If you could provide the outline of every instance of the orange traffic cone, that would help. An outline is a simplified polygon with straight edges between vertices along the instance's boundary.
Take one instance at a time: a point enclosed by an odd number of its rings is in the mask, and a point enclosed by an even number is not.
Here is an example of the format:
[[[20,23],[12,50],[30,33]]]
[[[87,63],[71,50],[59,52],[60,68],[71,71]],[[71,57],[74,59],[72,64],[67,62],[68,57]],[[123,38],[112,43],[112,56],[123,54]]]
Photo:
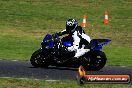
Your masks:
[[[104,24],[107,25],[108,25],[109,22],[108,17],[108,13],[109,12],[105,11],[104,16]]]
[[[85,28],[86,28],[86,20],[87,16],[85,14],[83,17],[82,27]]]

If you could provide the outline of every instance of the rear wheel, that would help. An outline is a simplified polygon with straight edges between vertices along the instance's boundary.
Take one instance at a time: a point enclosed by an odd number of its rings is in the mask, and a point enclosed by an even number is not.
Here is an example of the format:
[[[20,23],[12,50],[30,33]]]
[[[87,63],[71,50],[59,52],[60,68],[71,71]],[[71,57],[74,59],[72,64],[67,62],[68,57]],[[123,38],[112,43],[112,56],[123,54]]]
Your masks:
[[[42,53],[42,50],[40,49],[36,51],[32,54],[30,61],[31,63],[34,67],[48,67],[49,63],[48,64],[48,59],[46,55],[47,54]]]
[[[91,52],[89,58],[89,62],[88,63],[84,65],[84,68],[87,70],[97,71],[101,69],[105,66],[107,58],[106,57],[105,53],[101,51],[93,51],[95,52]]]

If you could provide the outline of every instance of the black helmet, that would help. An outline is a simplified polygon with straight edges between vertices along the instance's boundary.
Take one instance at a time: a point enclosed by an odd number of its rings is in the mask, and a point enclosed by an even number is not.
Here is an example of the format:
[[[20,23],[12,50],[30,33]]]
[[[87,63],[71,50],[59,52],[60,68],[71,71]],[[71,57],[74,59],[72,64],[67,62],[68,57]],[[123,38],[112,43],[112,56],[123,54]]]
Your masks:
[[[75,19],[68,19],[66,22],[66,30],[67,32],[71,32],[77,27],[78,23]]]

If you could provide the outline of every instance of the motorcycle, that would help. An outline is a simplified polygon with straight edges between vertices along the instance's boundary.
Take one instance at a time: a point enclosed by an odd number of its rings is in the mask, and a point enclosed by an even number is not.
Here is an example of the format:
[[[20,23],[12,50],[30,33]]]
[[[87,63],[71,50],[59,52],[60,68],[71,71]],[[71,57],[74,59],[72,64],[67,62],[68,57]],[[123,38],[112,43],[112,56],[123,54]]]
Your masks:
[[[105,66],[107,58],[104,52],[102,51],[101,51],[103,46],[109,43],[112,40],[106,39],[92,39],[89,45],[90,51],[88,52],[76,59],[73,58],[75,54],[75,51],[69,52],[67,48],[67,47],[71,47],[73,44],[73,40],[71,36],[69,36],[69,35],[62,38],[61,38],[55,33],[53,34],[48,34],[44,37],[42,42],[41,43],[41,48],[40,48],[33,53],[30,60],[31,64],[35,67],[48,67],[49,65],[53,66],[66,67],[75,67],[75,68],[80,66],[81,65],[85,68],[83,69],[95,71],[102,69]]]

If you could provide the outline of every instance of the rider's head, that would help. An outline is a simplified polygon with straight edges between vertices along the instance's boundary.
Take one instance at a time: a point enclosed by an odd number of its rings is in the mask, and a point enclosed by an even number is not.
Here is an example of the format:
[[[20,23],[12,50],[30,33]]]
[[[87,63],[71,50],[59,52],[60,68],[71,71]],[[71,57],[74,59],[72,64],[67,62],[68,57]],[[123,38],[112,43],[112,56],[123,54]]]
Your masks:
[[[75,19],[68,19],[66,22],[66,31],[70,33],[71,32],[77,27],[78,23]]]

